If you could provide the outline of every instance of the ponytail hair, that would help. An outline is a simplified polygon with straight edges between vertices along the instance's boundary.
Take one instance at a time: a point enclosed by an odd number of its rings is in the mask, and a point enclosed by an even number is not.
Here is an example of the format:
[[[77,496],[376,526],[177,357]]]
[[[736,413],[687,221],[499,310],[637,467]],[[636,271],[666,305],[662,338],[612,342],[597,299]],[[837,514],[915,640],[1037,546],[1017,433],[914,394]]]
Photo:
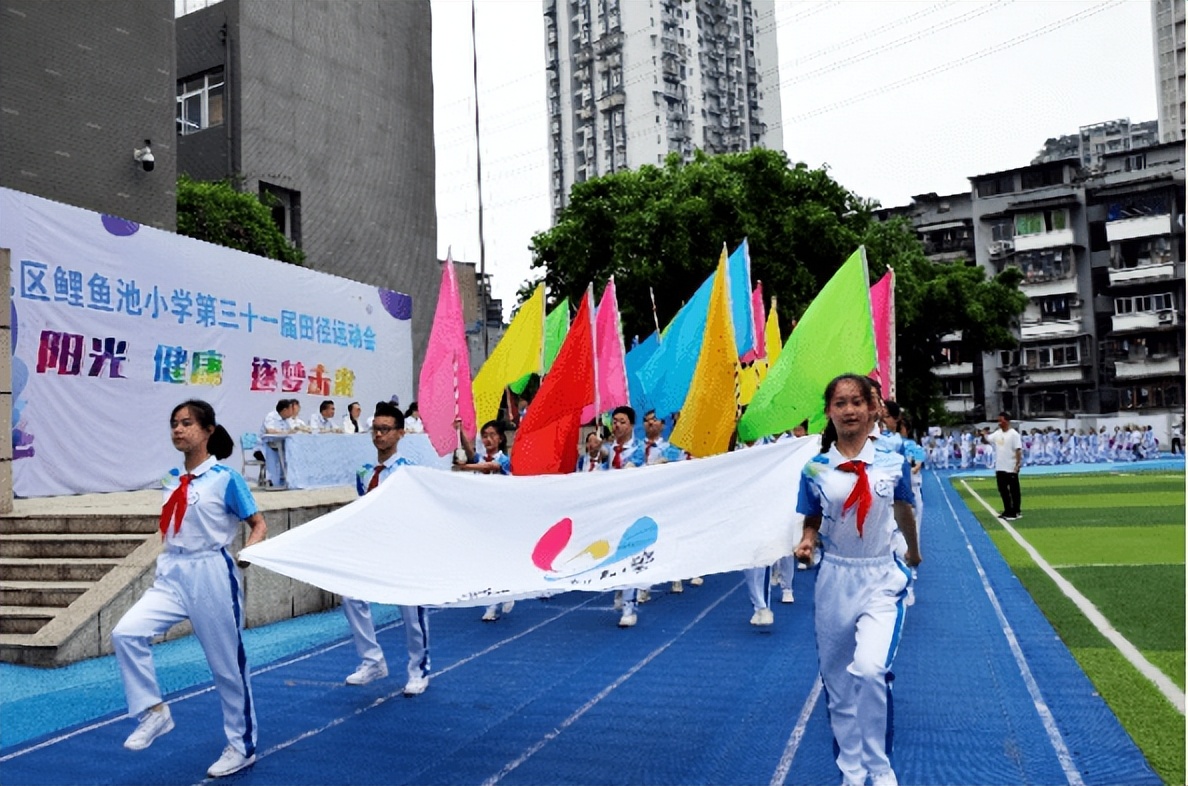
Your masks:
[[[831,420],[827,420],[826,426],[822,433],[820,453],[827,453],[836,441],[838,436],[835,426]]]
[[[176,418],[178,412],[185,408],[203,429],[214,428],[208,439],[207,446],[208,452],[219,460],[223,460],[231,455],[234,449],[234,441],[225,428],[217,423],[213,407],[205,401],[196,399],[190,399],[176,406],[171,413],[171,421]]]

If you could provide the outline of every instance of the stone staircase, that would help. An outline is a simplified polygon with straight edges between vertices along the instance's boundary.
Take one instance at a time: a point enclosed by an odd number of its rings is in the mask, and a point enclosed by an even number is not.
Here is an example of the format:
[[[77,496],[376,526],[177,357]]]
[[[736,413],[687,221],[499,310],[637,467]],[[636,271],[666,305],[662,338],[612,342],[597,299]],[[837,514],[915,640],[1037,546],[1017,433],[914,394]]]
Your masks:
[[[29,516],[0,518],[0,661],[41,666],[54,666],[110,652],[106,638],[117,617],[110,612],[122,613],[138,596],[143,582],[133,578],[134,597],[129,591],[128,580],[151,566],[160,549],[156,516]]]
[[[161,496],[159,490],[16,500],[13,513],[0,515],[0,662],[41,667],[59,666],[111,653],[110,630],[153,582],[156,558],[162,550],[158,527]],[[249,567],[244,574],[246,627],[253,627],[334,607],[338,596],[259,568]],[[357,498],[353,487],[336,488],[288,491],[257,495],[257,501],[265,515],[271,538]],[[187,621],[175,626],[164,638],[182,637],[191,631]],[[231,550],[238,551],[243,539],[242,532]]]

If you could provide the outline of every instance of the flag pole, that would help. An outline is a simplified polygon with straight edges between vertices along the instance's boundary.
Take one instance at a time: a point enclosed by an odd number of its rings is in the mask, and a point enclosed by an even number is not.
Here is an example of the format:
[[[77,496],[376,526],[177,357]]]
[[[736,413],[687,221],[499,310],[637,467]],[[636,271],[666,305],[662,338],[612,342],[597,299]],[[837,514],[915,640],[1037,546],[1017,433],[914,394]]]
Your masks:
[[[485,267],[485,245],[483,215],[483,202],[481,168],[481,149],[478,78],[476,22],[476,1],[471,0],[473,81],[475,102],[476,177],[477,189],[479,253],[480,301],[484,359],[489,358],[488,314],[488,285]]]
[[[654,323],[656,329],[657,339],[657,344],[661,343],[661,333],[658,318],[653,288],[649,285],[649,292]]]

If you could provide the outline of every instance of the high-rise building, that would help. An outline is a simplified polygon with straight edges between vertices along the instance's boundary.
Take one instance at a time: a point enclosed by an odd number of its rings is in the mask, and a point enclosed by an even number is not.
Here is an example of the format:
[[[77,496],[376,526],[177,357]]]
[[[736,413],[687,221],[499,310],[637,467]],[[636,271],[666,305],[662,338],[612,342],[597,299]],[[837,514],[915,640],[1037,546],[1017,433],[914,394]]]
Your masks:
[[[1154,120],[1132,123],[1126,118],[1080,126],[1077,134],[1049,138],[1032,162],[1033,165],[1063,160],[1069,158],[1079,158],[1082,166],[1101,168],[1104,155],[1146,147],[1160,143],[1159,124]]]
[[[1151,0],[1153,41],[1155,58],[1159,132],[1160,142],[1180,141],[1185,138],[1185,7],[1183,0]]]
[[[781,111],[773,0],[544,0],[551,189],[554,214],[566,205],[571,186],[597,176],[662,162],[670,152],[689,160],[696,148],[711,153],[739,152],[755,147],[782,148]]]

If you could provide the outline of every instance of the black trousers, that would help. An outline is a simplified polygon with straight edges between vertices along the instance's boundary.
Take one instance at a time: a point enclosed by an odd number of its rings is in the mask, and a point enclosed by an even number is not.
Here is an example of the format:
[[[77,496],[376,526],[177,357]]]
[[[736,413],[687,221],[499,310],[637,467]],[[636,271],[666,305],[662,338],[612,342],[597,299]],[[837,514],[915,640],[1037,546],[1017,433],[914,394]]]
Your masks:
[[[1005,517],[1012,517],[1020,515],[1021,493],[1018,473],[998,471],[996,473],[997,486],[1003,505],[1003,513]]]

